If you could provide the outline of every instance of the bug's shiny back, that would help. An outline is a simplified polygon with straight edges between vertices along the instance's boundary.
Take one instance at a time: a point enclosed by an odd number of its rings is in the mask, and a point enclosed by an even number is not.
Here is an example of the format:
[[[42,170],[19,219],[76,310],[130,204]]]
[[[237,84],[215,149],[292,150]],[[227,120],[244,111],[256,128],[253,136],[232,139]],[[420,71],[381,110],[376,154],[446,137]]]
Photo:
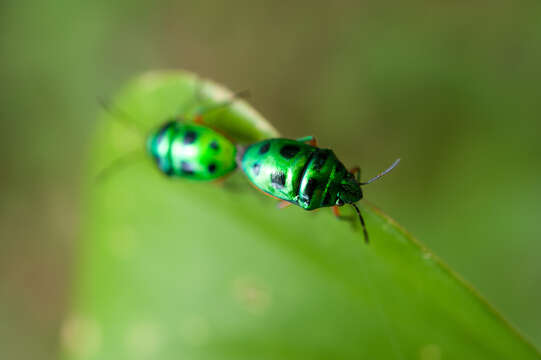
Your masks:
[[[233,143],[224,136],[208,127],[195,124],[187,124],[176,121],[170,121],[150,135],[147,142],[147,149],[149,153],[155,160],[160,170],[167,175],[202,181],[207,181],[217,179],[233,171],[236,167],[235,157],[236,149]]]
[[[307,210],[355,202],[362,198],[362,193],[359,185],[352,174],[351,175],[330,149],[322,149],[294,140],[277,138],[265,140],[251,145],[246,148],[241,160],[242,169],[253,184],[265,192],[271,195],[298,205]]]

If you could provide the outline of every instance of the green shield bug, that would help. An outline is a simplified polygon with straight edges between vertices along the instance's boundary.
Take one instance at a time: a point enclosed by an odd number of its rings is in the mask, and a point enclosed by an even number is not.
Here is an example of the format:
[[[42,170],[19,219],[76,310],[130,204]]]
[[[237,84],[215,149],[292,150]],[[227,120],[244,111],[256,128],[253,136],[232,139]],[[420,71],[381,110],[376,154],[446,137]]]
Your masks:
[[[232,172],[236,167],[235,157],[236,149],[233,143],[223,135],[205,126],[197,124],[188,124],[177,121],[170,121],[149,136],[147,143],[147,150],[155,160],[160,170],[167,175],[202,181],[216,180]]]
[[[233,172],[237,168],[236,159],[237,149],[232,141],[224,134],[204,124],[203,117],[213,111],[219,110],[230,105],[241,93],[236,93],[231,100],[203,109],[197,114],[191,122],[186,122],[178,115],[147,135],[147,131],[135,121],[117,109],[113,109],[103,102],[102,106],[112,115],[114,120],[122,120],[133,126],[142,136],[146,136],[146,151],[154,160],[159,170],[164,174],[171,177],[183,178],[198,181],[208,181],[221,179]],[[123,156],[116,160],[109,166],[100,172],[96,181],[100,181],[120,166],[128,164],[134,156],[142,155],[142,149],[138,149]]]
[[[360,168],[355,168],[348,171],[336,156],[332,150],[319,148],[316,143],[315,138],[311,136],[295,140],[280,138],[268,139],[248,146],[240,151],[237,161],[251,183],[268,195],[283,200],[282,205],[290,203],[297,205],[307,210],[312,210],[324,207],[333,207],[335,214],[339,217],[339,207],[348,204],[353,206],[358,215],[366,242],[368,242],[368,235],[364,220],[359,209],[355,203],[364,197],[360,186],[366,185],[382,177],[394,168],[400,160],[399,158],[386,170],[366,182],[360,182]]]

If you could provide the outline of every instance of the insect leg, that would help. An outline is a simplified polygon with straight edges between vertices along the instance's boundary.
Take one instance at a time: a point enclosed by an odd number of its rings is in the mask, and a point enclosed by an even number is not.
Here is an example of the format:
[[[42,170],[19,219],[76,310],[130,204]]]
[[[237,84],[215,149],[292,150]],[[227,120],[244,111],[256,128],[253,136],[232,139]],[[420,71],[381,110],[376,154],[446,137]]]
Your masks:
[[[231,173],[226,174],[219,178],[212,181],[214,185],[219,187],[224,190],[230,192],[237,193],[242,191],[242,189],[240,185],[234,181],[228,181],[233,173],[234,172],[229,172]]]
[[[113,106],[110,102],[104,99],[100,98],[98,100],[102,108],[110,115],[111,119],[120,123],[136,131],[139,135],[144,136],[147,132],[144,126],[128,114],[118,108]]]
[[[304,137],[296,139],[296,141],[303,142],[313,146],[318,147],[318,142],[315,136],[307,136],[305,137]]]
[[[369,244],[369,239],[368,234],[365,223],[364,218],[363,218],[359,209],[356,205],[352,203],[351,205],[352,205],[357,213],[362,226],[365,243]]]
[[[354,174],[357,182],[360,182],[361,172],[360,167],[357,166],[353,168],[348,171],[353,174]]]
[[[95,183],[98,184],[102,183],[111,176],[114,172],[126,167],[131,164],[139,160],[143,160],[145,155],[144,151],[141,149],[138,149],[131,151],[116,159],[106,167],[99,172],[95,178]]]
[[[291,205],[293,204],[287,201],[283,200],[279,202],[277,206],[280,209],[282,209],[290,206]]]
[[[178,120],[182,120],[182,115],[184,114],[197,104],[201,103],[203,99],[202,96],[202,90],[204,85],[204,81],[199,81],[196,86],[194,90],[194,94],[186,101],[180,105],[178,110],[173,117]]]
[[[334,206],[331,207],[331,208],[335,217],[339,219],[340,220],[348,221],[353,224],[353,220],[354,222],[355,218],[351,216],[345,216],[341,214],[340,207],[336,205]]]
[[[351,205],[352,205],[357,213],[362,227],[364,239],[365,239],[365,243],[369,243],[369,239],[368,234],[364,220],[364,219],[361,214],[360,211],[356,205],[352,203]],[[341,220],[345,220],[350,221],[353,226],[354,224],[354,218],[352,217],[345,217],[341,215],[340,211],[339,206],[333,206],[332,209],[333,212],[336,217]]]
[[[237,100],[240,98],[245,98],[249,97],[249,93],[248,90],[244,90],[236,92],[232,95],[230,99],[217,104],[206,107],[207,108],[204,107],[198,111],[197,110],[196,116],[207,116],[213,112],[223,110],[230,106]]]
[[[206,124],[204,118],[216,111],[224,110],[235,102],[239,98],[249,97],[249,94],[247,90],[243,90],[236,93],[232,95],[230,99],[220,103],[206,107],[208,108],[203,107],[196,111],[193,119],[194,123],[207,126],[219,133],[225,137],[229,140],[233,142],[233,139],[221,129],[216,127],[211,124]],[[200,100],[198,101],[202,101],[202,97],[199,96]]]
[[[223,186],[225,182],[230,174],[227,174],[223,176],[214,180],[213,183],[219,186]]]

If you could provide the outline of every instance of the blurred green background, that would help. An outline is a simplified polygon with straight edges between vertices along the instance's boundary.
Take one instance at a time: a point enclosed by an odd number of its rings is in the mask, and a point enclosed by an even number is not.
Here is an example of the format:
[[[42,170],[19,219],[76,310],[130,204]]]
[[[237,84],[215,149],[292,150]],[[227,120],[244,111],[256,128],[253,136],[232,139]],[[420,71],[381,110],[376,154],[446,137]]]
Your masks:
[[[424,1],[374,3],[354,1],[323,2],[183,1],[51,2],[6,0],[0,3],[1,120],[3,161],[0,180],[2,194],[0,212],[0,349],[12,359],[56,359],[61,321],[66,310],[80,218],[81,187],[100,97],[109,97],[134,75],[150,69],[185,68],[237,90],[250,89],[250,102],[288,138],[316,134],[321,145],[333,148],[346,164],[360,164],[366,177],[372,175],[399,156],[404,160],[392,176],[366,190],[366,198],[387,212],[468,280],[537,346],[541,348],[541,284],[540,201],[541,111],[541,3],[533,1],[428,2]]]

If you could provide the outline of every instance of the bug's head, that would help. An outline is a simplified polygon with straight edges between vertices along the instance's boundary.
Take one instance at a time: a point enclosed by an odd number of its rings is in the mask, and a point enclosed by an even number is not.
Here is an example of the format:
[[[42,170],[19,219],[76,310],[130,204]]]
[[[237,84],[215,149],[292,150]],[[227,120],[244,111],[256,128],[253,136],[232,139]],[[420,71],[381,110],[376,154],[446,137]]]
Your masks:
[[[157,139],[158,137],[156,132],[152,132],[147,138],[146,145],[146,149],[149,155],[150,155],[154,158],[157,158],[158,154],[158,149],[159,147],[157,145],[158,143]]]
[[[173,120],[166,123],[151,133],[147,139],[147,152],[154,160],[160,170],[167,175],[171,175],[173,170],[171,160],[167,155],[169,151],[176,129],[179,123]]]
[[[170,138],[174,131],[177,125],[176,121],[169,121],[155,130],[148,136],[147,141],[147,149],[148,153],[156,159],[158,159],[166,154],[169,148]]]
[[[359,184],[353,175],[349,173],[340,183],[337,196],[336,205],[341,206],[345,204],[349,204],[354,203],[360,200],[363,196],[361,188]]]
[[[340,206],[346,204],[352,204],[356,202],[362,198],[362,193],[361,186],[367,185],[379,179],[391,171],[401,161],[398,158],[391,166],[376,176],[365,182],[360,182],[355,178],[353,174],[349,173],[346,175],[340,183],[337,196],[336,205]]]

